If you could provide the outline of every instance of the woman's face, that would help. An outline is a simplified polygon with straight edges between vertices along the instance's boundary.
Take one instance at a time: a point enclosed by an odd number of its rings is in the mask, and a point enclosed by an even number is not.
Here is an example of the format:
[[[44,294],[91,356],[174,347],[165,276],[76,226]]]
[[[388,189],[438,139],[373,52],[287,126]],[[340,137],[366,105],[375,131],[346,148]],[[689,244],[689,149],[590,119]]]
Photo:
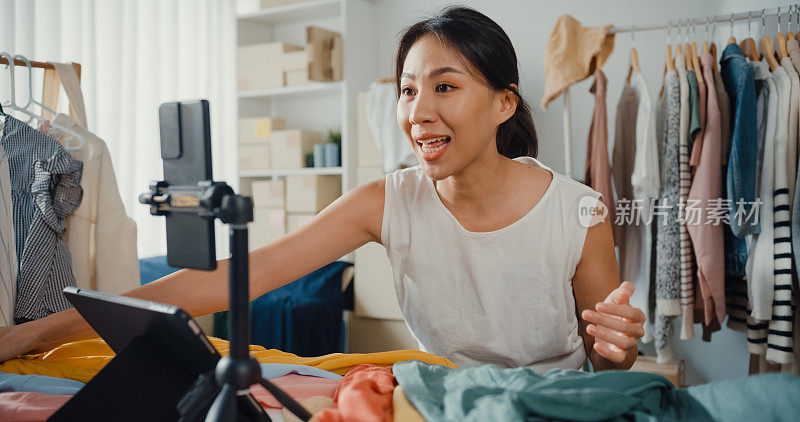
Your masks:
[[[510,91],[497,91],[486,84],[458,53],[435,37],[428,35],[419,39],[408,52],[403,67],[400,83],[400,95],[397,107],[398,123],[411,144],[416,156],[427,176],[435,180],[441,180],[459,172],[479,158],[497,154],[495,137],[498,125],[508,119],[513,113],[516,106],[516,99],[509,96]]]

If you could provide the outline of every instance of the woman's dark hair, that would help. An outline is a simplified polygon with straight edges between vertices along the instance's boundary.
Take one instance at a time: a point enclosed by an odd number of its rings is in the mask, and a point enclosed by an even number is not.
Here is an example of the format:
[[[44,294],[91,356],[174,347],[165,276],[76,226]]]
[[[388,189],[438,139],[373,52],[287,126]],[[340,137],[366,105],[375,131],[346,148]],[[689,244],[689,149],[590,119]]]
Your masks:
[[[536,157],[538,152],[538,141],[529,105],[512,84],[519,86],[519,74],[516,54],[509,37],[499,25],[488,17],[473,9],[459,6],[452,6],[443,10],[440,14],[412,25],[402,35],[397,52],[395,72],[398,96],[400,92],[400,82],[403,66],[407,55],[414,43],[425,35],[433,35],[460,53],[483,78],[488,85],[497,90],[509,90],[514,92],[519,100],[514,115],[498,126],[497,137],[497,148],[499,153],[509,158],[524,156]]]

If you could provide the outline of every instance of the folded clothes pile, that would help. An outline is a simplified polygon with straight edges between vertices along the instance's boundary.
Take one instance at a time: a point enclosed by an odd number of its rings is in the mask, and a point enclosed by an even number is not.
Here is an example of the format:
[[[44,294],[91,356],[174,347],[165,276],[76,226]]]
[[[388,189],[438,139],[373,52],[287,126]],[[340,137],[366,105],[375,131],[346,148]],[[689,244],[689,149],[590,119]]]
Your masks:
[[[251,345],[251,353],[261,364],[262,375],[280,387],[312,413],[316,422],[372,421],[399,422],[441,421],[624,420],[754,420],[795,421],[800,415],[800,377],[783,373],[766,374],[678,389],[662,376],[649,373],[622,371],[585,372],[555,369],[539,375],[529,368],[501,369],[491,364],[458,368],[445,358],[413,350],[363,354],[333,354],[316,357],[301,357],[288,353]],[[59,408],[113,357],[111,350],[99,338],[66,344],[45,353],[25,356],[0,363],[0,421],[43,421]],[[259,384],[249,390],[275,422],[298,420]],[[211,338],[212,344],[223,354],[227,354],[228,342]]]

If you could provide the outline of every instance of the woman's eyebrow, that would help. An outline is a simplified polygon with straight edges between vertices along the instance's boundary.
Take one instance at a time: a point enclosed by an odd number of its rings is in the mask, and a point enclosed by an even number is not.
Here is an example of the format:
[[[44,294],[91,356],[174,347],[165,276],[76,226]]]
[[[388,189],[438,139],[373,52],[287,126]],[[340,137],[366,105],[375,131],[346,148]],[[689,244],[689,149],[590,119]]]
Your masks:
[[[447,67],[443,67],[430,71],[428,77],[434,77],[446,73],[457,73],[462,74],[465,73],[453,67],[445,66]],[[406,78],[414,80],[416,77],[414,74],[406,72],[401,73],[401,78]]]

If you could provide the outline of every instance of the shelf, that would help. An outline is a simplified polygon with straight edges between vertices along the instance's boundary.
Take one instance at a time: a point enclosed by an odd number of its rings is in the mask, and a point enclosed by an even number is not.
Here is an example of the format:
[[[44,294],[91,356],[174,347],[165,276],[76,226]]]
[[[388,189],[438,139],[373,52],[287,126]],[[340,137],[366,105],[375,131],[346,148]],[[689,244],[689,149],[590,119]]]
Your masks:
[[[317,167],[313,168],[292,169],[264,170],[239,170],[239,177],[259,178],[260,177],[288,176],[301,175],[339,175],[343,174],[343,167]]]
[[[270,89],[256,90],[239,91],[237,96],[241,99],[265,99],[277,97],[281,97],[298,96],[314,94],[325,94],[340,93],[342,89],[342,82],[320,82],[307,85],[296,86],[275,88]]]
[[[270,24],[279,23],[286,23],[311,20],[323,18],[335,17],[340,15],[342,7],[341,6],[342,0],[311,0],[304,2],[272,7],[245,14],[239,15],[238,18],[241,21],[246,21]]]

